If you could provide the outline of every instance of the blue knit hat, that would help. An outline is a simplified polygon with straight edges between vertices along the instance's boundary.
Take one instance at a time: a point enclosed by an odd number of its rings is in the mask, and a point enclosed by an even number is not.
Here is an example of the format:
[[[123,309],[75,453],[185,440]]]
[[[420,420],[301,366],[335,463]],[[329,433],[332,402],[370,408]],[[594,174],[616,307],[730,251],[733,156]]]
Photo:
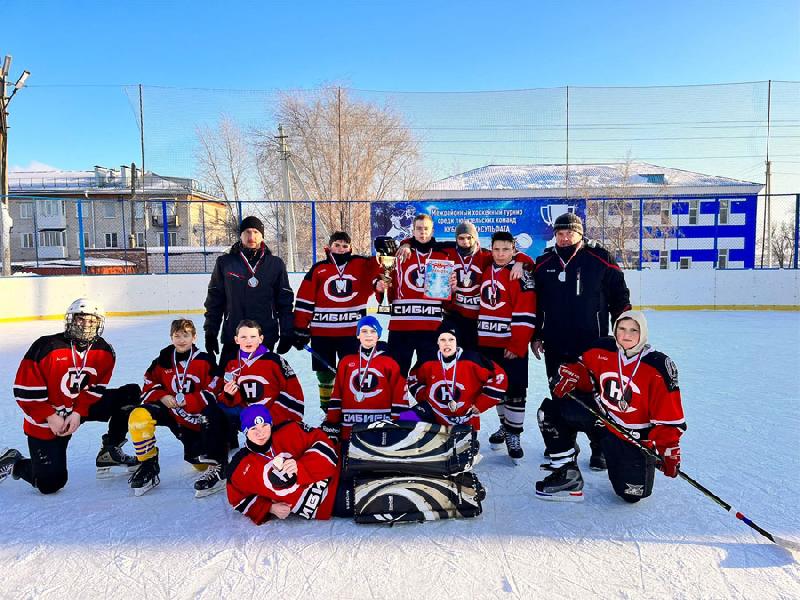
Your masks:
[[[368,315],[363,317],[358,321],[356,331],[357,336],[360,332],[362,327],[367,326],[373,329],[377,332],[379,339],[382,334],[382,327],[377,319],[374,316]]]
[[[253,404],[244,409],[240,414],[241,430],[244,434],[251,428],[257,425],[263,424],[272,425],[272,418],[268,409],[263,404]]]

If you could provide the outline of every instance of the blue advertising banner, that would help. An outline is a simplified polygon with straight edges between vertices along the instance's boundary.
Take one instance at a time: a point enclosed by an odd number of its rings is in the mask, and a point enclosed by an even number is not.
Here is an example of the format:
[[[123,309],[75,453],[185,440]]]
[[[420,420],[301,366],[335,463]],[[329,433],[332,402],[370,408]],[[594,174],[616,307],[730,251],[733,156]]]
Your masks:
[[[502,200],[433,200],[390,202],[375,202],[371,204],[371,231],[373,239],[378,236],[391,236],[398,241],[410,237],[414,216],[420,213],[430,214],[434,222],[434,236],[441,241],[454,239],[456,226],[462,221],[469,220],[476,226],[482,247],[489,247],[492,233],[499,230],[511,232],[516,237],[518,249],[535,258],[547,247],[553,245],[553,222],[560,215],[567,212],[578,214],[585,222],[586,200],[523,198]]]

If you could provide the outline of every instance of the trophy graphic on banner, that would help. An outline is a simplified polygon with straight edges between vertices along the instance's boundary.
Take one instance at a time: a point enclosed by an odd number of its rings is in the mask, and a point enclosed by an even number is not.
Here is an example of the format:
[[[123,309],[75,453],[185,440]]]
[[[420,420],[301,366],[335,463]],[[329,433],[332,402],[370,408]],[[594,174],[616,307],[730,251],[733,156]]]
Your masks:
[[[391,285],[391,277],[390,273],[395,266],[396,261],[397,243],[393,237],[389,236],[377,236],[374,241],[374,246],[380,263],[383,270],[382,279],[386,287],[383,298],[378,307],[378,313],[383,314],[389,314],[391,311],[391,307],[388,302],[388,289]]]
[[[540,207],[540,214],[543,220],[551,229],[555,220],[561,215],[567,213],[576,213],[576,206],[564,204],[547,204]],[[553,232],[553,237],[547,242],[546,247],[549,247],[555,245],[555,232]]]

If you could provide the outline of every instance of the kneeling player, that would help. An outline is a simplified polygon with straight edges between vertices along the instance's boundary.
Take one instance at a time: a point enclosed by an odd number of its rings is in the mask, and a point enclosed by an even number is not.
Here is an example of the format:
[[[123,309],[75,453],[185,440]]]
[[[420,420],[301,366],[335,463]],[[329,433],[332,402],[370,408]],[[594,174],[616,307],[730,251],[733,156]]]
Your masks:
[[[445,321],[437,330],[438,359],[418,363],[411,371],[408,381],[409,393],[414,396],[418,404],[414,411],[422,420],[443,425],[467,424],[476,431],[480,429],[480,414],[502,401],[508,385],[505,371],[496,363],[475,352],[465,351],[459,347],[455,327]]]
[[[360,345],[359,352],[345,357],[340,361],[329,406],[327,412],[323,430],[335,439],[340,435],[343,441],[349,440],[353,425],[359,423],[370,423],[382,420],[396,419],[399,411],[409,408],[404,392],[406,381],[397,363],[387,352],[388,346],[379,340],[382,328],[375,316],[365,316],[358,321],[357,328]]]
[[[668,356],[651,348],[647,343],[647,321],[640,311],[625,311],[614,324],[614,337],[601,338],[580,356],[579,362],[561,365],[559,369],[560,379],[554,389],[554,395],[560,398],[573,391],[593,394],[597,406],[610,420],[631,432],[632,436],[657,451],[661,459],[657,464],[634,445],[609,429],[604,429],[600,441],[606,458],[609,478],[616,494],[628,502],[634,503],[651,494],[656,466],[671,478],[677,476],[680,460],[679,438],[686,428],[678,383],[677,367]],[[577,465],[574,445],[580,412],[576,402],[566,399],[542,405],[542,429],[547,447],[551,449],[551,474],[536,484],[536,497],[547,500],[583,500],[583,478]]]
[[[273,426],[271,414],[265,406],[257,404],[245,408],[241,414],[241,429],[246,435],[245,447],[236,454],[230,464],[227,485],[228,500],[232,507],[259,525],[272,518],[285,519],[291,514],[307,519],[327,519],[331,516],[338,483],[337,454],[332,443],[322,430],[289,420]]]
[[[236,357],[221,366],[224,373],[224,386],[218,398],[222,408],[229,420],[236,422],[243,409],[252,404],[263,404],[268,408],[277,425],[285,421],[302,421],[304,412],[304,400],[303,391],[293,370],[283,358],[269,350],[263,344],[264,337],[260,325],[253,320],[243,320],[237,326],[235,340],[239,347]]]
[[[196,498],[208,495],[224,488],[224,468],[227,463],[227,451],[225,433],[225,416],[217,405],[215,396],[219,378],[214,374],[216,367],[213,357],[196,347],[196,327],[190,319],[177,319],[171,323],[170,334],[172,344],[161,350],[144,375],[144,386],[142,394],[142,406],[133,410],[129,418],[129,429],[140,465],[130,481],[137,497],[158,485],[160,472],[155,434],[156,425],[168,427],[184,446],[184,459],[199,468],[207,466],[205,474],[195,482]]]
[[[12,474],[14,479],[23,479],[44,494],[54,493],[65,486],[68,478],[66,457],[69,441],[81,424],[87,421],[109,422],[108,431],[102,438],[102,446],[96,460],[98,478],[109,474],[112,467],[136,468],[137,460],[123,452],[122,447],[126,441],[127,421],[130,410],[138,403],[139,389],[138,385],[127,385],[117,389],[107,389],[115,362],[114,349],[101,337],[105,320],[104,312],[98,303],[85,297],[74,301],[66,311],[64,332],[38,338],[30,348],[20,364],[14,383],[14,395],[25,415],[24,431],[27,436],[31,459],[24,458],[17,450],[9,450],[0,457],[0,481]]]

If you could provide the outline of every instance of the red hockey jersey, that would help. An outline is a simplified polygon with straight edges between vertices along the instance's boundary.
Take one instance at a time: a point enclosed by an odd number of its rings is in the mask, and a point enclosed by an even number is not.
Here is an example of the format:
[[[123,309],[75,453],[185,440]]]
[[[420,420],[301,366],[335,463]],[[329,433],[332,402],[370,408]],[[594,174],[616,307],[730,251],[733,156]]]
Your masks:
[[[233,407],[239,406],[244,407],[254,403],[264,404],[270,411],[274,423],[278,424],[287,421],[302,421],[304,410],[304,395],[298,379],[289,364],[278,355],[268,350],[248,360],[238,357],[229,361],[224,367],[224,381],[232,378],[240,388],[235,395],[231,396],[224,391],[224,382],[219,383],[220,389],[218,400],[223,404]]]
[[[174,346],[170,345],[160,351],[159,355],[151,364],[145,373],[141,399],[144,404],[156,404],[166,395],[174,396],[179,393],[184,393],[184,405],[169,410],[178,424],[193,430],[200,430],[200,414],[210,403],[214,403],[220,390],[220,378],[215,375],[216,366],[213,357],[193,346],[190,352],[176,355]]]
[[[508,384],[505,371],[496,363],[477,353],[459,349],[456,358],[443,365],[440,360],[429,360],[423,363],[419,363],[411,370],[408,380],[408,391],[421,404],[428,404],[434,413],[437,423],[442,425],[469,424],[476,430],[480,429],[480,415],[469,416],[470,410],[474,407],[481,413],[501,402],[507,389]]]
[[[391,317],[389,325],[389,331],[436,331],[442,319],[442,301],[429,299],[424,297],[425,265],[429,259],[449,260],[444,252],[435,249],[434,244],[428,252],[422,252],[412,247],[410,256],[404,262],[398,262],[392,273],[392,284],[389,290],[388,298],[391,305]]]
[[[244,448],[235,455],[229,466],[227,485],[227,498],[232,507],[259,525],[271,518],[270,509],[274,503],[285,503],[291,506],[291,513],[307,519],[329,519],[333,508],[338,482],[337,454],[328,437],[319,429],[295,422],[288,422],[283,425],[274,426],[269,450],[262,454]],[[272,462],[279,456],[284,459],[295,458],[298,467],[297,480],[287,487],[280,485],[280,478],[271,475],[275,470]]]
[[[445,309],[459,314],[464,317],[477,320],[480,306],[480,286],[483,273],[493,262],[491,250],[480,248],[475,254],[468,257],[463,257],[459,255],[455,247],[448,247],[444,250],[449,259],[454,262],[454,272],[456,276],[457,286],[453,293],[453,299],[445,305]],[[523,253],[519,252],[514,257],[515,261],[532,268],[535,261]]]
[[[398,413],[408,407],[405,391],[406,381],[396,361],[387,353],[388,347],[384,342],[378,342],[371,357],[367,358],[362,354],[359,361],[359,354],[352,354],[345,357],[339,363],[333,391],[328,407],[326,418],[330,423],[342,423],[342,440],[350,439],[352,425],[359,423],[370,423],[391,418],[396,419]]]
[[[648,347],[639,355],[629,359],[619,351],[613,337],[606,337],[599,340],[581,355],[580,361],[586,366],[594,381],[595,398],[598,404],[611,420],[634,432],[640,432],[663,426],[676,428],[678,435],[686,428],[679,387],[677,367],[669,357]]]
[[[382,271],[376,258],[354,255],[343,266],[337,266],[331,258],[315,264],[304,277],[297,294],[295,306],[294,328],[300,331],[310,329],[311,336],[355,336],[357,321],[366,314],[367,304]]]
[[[515,262],[513,259],[509,264],[499,268],[491,264],[485,270],[482,276],[480,287],[480,304],[477,327],[478,331],[478,345],[483,347],[506,348],[519,357],[525,356],[528,351],[528,346],[534,332],[536,301],[532,275],[526,270],[522,279],[511,281],[510,277],[511,269]]]
[[[64,417],[74,411],[83,417],[87,416],[91,405],[100,400],[111,378],[115,362],[115,354],[111,347],[103,338],[99,338],[81,353],[62,333],[40,337],[34,342],[19,365],[13,388],[15,399],[24,413],[23,429],[26,435],[43,440],[56,439],[47,423],[47,416],[57,413]]]

